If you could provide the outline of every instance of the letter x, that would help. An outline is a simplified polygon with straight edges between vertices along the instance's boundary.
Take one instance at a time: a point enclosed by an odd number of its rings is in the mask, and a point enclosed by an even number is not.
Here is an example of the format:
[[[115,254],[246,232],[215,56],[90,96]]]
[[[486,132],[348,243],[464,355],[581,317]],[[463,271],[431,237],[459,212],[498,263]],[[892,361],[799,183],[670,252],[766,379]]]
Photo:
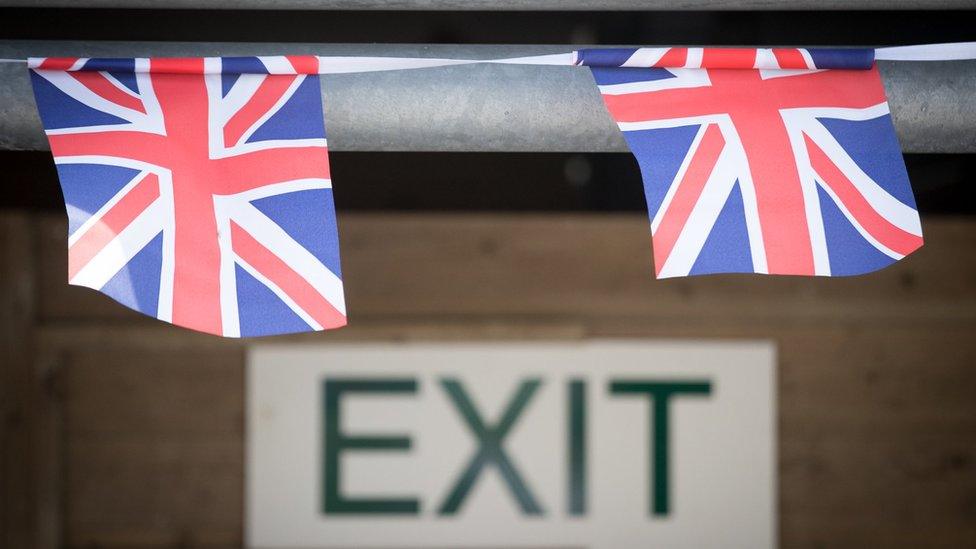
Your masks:
[[[491,464],[496,466],[517,500],[523,512],[532,515],[542,515],[542,510],[502,447],[504,439],[541,383],[537,378],[523,382],[505,410],[500,421],[494,427],[486,425],[458,380],[451,378],[441,380],[442,387],[451,399],[479,443],[479,449],[460,476],[439,510],[440,515],[455,514],[478,478],[482,469]]]

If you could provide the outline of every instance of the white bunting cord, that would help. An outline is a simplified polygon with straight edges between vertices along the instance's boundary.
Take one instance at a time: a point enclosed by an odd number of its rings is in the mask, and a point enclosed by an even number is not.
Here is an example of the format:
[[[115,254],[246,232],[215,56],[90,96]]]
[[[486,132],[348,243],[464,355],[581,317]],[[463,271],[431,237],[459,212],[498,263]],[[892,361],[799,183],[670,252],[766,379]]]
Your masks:
[[[577,57],[575,50],[574,52],[534,56],[512,58],[486,61],[489,63],[512,64],[535,65],[554,65],[559,66],[570,65],[574,65]]]
[[[496,59],[461,59],[439,58],[350,56],[319,56],[319,74],[341,74],[425,68],[486,63],[493,64],[559,66],[573,66],[577,59],[577,51],[563,53]],[[976,60],[976,42],[933,44],[876,48],[874,57],[877,61],[941,61]],[[30,60],[2,58],[0,63],[11,63],[28,64]]]
[[[497,59],[466,59],[387,57],[329,56],[318,56],[319,68],[319,74],[337,74],[425,68],[486,63],[491,64],[567,66],[575,65],[576,55],[575,51],[557,54]]]
[[[976,59],[976,42],[964,42],[962,43],[949,43],[891,47],[879,48],[875,50],[875,59],[889,61],[936,61],[969,60]]]
[[[325,56],[319,57],[319,74],[337,74],[437,67],[486,63],[491,64],[561,66],[576,65],[577,51],[544,55],[482,60],[470,59],[387,57]],[[875,59],[889,61],[935,61],[968,60],[976,59],[976,42],[922,45],[879,48],[875,49]]]

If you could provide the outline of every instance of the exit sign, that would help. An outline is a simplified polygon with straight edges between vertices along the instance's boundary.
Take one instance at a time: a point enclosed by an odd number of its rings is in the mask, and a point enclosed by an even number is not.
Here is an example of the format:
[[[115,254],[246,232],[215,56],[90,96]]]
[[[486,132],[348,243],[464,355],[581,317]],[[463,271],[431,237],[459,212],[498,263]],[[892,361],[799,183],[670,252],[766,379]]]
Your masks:
[[[773,547],[775,538],[774,349],[768,342],[632,342],[443,344],[265,345],[252,348],[248,355],[247,456],[247,543],[253,548],[384,548],[589,547],[594,549],[661,547]]]

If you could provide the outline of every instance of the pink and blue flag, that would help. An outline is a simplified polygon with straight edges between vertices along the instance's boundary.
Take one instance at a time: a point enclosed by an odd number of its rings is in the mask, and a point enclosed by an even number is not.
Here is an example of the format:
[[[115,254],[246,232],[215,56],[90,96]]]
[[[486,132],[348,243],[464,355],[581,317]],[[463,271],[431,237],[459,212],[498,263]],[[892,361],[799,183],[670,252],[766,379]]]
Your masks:
[[[38,58],[28,61],[37,104],[57,167],[68,214],[68,277],[71,284],[92,288],[139,312],[193,330],[232,337],[268,335],[335,328],[347,323],[317,60],[310,56],[280,57],[145,59]]]
[[[655,271],[659,278],[716,273],[750,273],[836,276],[860,274],[878,270],[908,255],[923,244],[919,216],[889,112],[884,90],[871,50],[660,48],[579,50],[575,64],[589,66],[610,114],[619,126],[642,171],[651,226]]]

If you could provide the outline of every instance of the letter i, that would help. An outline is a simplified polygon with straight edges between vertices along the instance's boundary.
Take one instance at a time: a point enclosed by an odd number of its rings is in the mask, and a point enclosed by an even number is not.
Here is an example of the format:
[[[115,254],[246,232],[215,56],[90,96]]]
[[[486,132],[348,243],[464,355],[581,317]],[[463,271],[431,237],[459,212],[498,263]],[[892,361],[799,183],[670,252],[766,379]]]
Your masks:
[[[586,381],[578,379],[572,379],[568,385],[568,443],[567,447],[569,460],[568,473],[568,506],[569,514],[573,516],[580,516],[586,514],[586,490],[587,486],[586,469]]]

